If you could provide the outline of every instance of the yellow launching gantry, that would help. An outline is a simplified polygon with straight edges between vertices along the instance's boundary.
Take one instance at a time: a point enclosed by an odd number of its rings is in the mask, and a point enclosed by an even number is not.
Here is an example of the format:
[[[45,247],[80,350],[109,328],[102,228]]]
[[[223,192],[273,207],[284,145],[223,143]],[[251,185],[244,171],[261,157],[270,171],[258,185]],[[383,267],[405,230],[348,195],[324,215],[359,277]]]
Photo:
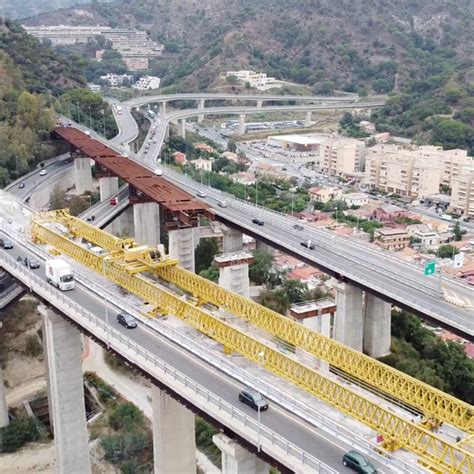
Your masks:
[[[332,378],[323,375],[257,339],[224,322],[203,308],[183,299],[181,295],[161,286],[147,276],[135,271],[140,263],[145,273],[163,274],[179,288],[186,290],[200,301],[208,301],[216,296],[202,294],[205,285],[200,286],[201,278],[181,269],[161,255],[158,259],[146,254],[139,255],[133,262],[125,262],[125,248],[140,249],[132,239],[121,239],[113,236],[69,215],[66,211],[53,211],[34,215],[31,230],[33,239],[52,246],[159,308],[162,312],[177,316],[193,327],[222,344],[229,350],[239,353],[253,361],[259,361],[259,354],[264,354],[262,362],[267,369],[299,386],[343,412],[355,418],[384,436],[386,448],[402,448],[416,453],[421,463],[436,472],[445,473],[474,473],[474,455],[460,443],[456,444],[422,426],[363,396]],[[256,318],[250,310],[244,306],[234,313],[264,328],[272,324],[268,331],[287,341],[297,340],[299,347],[306,348],[309,341],[315,345],[318,357],[373,386],[375,391],[388,392],[383,379],[387,378],[393,381],[392,391],[402,400],[424,412],[426,418],[434,418],[432,414],[437,413],[437,419],[445,420],[469,433],[473,431],[472,420],[473,407],[461,401],[374,360],[369,364],[364,355],[281,316],[257,305],[266,317],[274,320],[267,324]],[[71,239],[71,237],[82,238],[109,251],[104,257],[96,255]],[[194,285],[202,290],[190,291],[179,283],[185,278],[195,277]],[[361,367],[376,371],[379,377],[376,381],[373,374],[360,372]],[[236,298],[235,306],[240,301],[234,293],[228,292],[227,300],[232,297]],[[177,269],[179,278],[173,279],[172,269]]]

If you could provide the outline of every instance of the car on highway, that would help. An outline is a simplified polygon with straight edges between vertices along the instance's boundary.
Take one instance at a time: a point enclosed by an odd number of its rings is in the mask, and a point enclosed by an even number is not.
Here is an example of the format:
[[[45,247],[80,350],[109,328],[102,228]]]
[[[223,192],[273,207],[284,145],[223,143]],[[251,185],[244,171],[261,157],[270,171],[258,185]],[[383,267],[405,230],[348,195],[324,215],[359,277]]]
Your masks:
[[[23,182],[19,184],[18,188],[20,189],[24,189],[25,187],[25,183]]]
[[[122,312],[117,315],[117,322],[128,329],[136,328],[138,324],[137,325],[137,320],[130,314],[126,312]]]
[[[223,200],[219,201],[218,201],[217,205],[224,208],[227,207],[227,202]]]
[[[252,222],[257,225],[262,226],[264,225],[264,221],[260,219],[256,218],[255,218],[251,220],[253,221]]]
[[[303,226],[299,224],[295,224],[294,226],[293,224],[293,228],[300,231],[304,230],[304,227]]]
[[[13,244],[10,240],[6,239],[0,239],[0,248],[8,249],[12,249],[13,248]]]
[[[154,174],[157,176],[162,176],[163,174],[163,170],[158,168],[154,170]]]
[[[356,472],[363,474],[377,474],[377,470],[363,455],[353,449],[344,454],[342,461],[343,465],[350,468]]]
[[[256,390],[248,388],[243,390],[239,394],[239,401],[246,404],[256,411],[264,411],[268,409],[268,401]]]
[[[89,222],[91,222],[95,220],[95,215],[90,215],[92,216],[89,216],[85,219]]]
[[[118,204],[118,198],[116,197],[111,197],[109,201],[110,205],[114,205],[114,206]]]
[[[312,240],[309,240],[301,242],[301,245],[306,248],[310,250],[314,250],[315,248],[315,244],[310,241]]]
[[[39,174],[41,176],[45,176],[47,174],[47,170],[46,169],[42,169]]]
[[[197,197],[204,198],[207,196],[205,192],[201,191],[198,191],[197,193]]]
[[[22,263],[30,269],[36,269],[40,268],[40,263],[37,259],[33,258],[25,257]]]

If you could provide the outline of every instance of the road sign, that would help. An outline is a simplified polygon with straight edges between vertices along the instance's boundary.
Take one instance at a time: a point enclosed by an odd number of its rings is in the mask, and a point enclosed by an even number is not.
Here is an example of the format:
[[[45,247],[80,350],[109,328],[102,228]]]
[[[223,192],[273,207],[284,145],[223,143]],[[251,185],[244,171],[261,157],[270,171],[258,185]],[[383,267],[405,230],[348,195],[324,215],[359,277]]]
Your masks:
[[[426,276],[431,275],[435,273],[436,266],[436,262],[434,260],[432,261],[427,262],[424,268],[424,275]]]

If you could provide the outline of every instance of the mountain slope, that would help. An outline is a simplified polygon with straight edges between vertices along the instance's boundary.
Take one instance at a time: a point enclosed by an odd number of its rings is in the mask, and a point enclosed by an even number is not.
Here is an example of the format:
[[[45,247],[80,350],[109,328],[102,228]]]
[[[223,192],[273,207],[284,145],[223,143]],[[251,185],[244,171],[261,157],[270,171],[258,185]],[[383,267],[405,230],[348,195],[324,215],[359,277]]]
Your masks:
[[[3,12],[5,16],[11,19],[20,19],[46,12],[47,12],[63,8],[68,8],[75,5],[89,4],[91,0],[15,0],[5,0],[1,3],[4,3]]]

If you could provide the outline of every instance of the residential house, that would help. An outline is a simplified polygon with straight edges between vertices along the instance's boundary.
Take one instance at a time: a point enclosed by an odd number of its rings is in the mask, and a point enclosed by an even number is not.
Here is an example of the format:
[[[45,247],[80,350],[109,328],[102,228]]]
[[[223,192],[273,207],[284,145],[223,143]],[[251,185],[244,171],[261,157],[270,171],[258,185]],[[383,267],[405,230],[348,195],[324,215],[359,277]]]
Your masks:
[[[180,164],[184,165],[187,161],[186,155],[184,153],[177,151],[173,153],[172,156],[174,160],[177,164]]]
[[[408,217],[411,213],[407,210],[395,205],[390,204],[382,206],[376,208],[373,213],[373,219],[379,222],[383,223],[394,222],[397,218],[402,217]]]
[[[210,172],[212,169],[213,160],[199,158],[190,162],[196,169],[197,169]]]
[[[397,229],[385,227],[374,230],[374,240],[378,246],[386,250],[401,250],[408,246],[410,242],[410,237],[408,233],[405,229]]]
[[[342,196],[342,200],[346,203],[348,207],[357,206],[357,207],[361,207],[369,203],[369,198],[366,194],[362,193],[349,193]]]
[[[312,202],[317,202],[326,203],[332,200],[336,200],[342,198],[342,192],[339,188],[331,187],[313,187],[308,190],[309,197]]]
[[[194,148],[200,151],[210,154],[210,153],[214,153],[216,150],[211,146],[207,144],[203,143],[199,143],[194,145]]]
[[[437,248],[440,243],[440,239],[438,234],[430,225],[426,224],[414,224],[406,226],[406,230],[411,238],[416,242],[418,242],[421,247],[428,250],[433,250]]]
[[[256,176],[254,173],[250,172],[240,172],[234,174],[230,176],[231,180],[235,183],[238,183],[246,185],[251,185],[255,184],[256,180]]]

